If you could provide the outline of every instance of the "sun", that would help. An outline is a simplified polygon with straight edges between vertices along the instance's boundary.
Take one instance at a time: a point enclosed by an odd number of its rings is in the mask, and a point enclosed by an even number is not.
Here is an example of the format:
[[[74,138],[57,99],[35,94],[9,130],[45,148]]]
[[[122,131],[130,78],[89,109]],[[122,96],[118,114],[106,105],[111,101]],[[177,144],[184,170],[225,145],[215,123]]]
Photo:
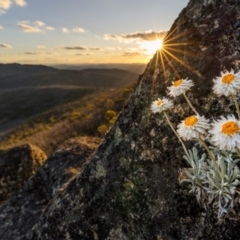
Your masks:
[[[142,43],[141,44],[140,48],[144,50],[147,55],[153,55],[156,51],[161,49],[163,44],[163,40],[161,39],[155,39],[157,40],[150,41],[146,41]]]

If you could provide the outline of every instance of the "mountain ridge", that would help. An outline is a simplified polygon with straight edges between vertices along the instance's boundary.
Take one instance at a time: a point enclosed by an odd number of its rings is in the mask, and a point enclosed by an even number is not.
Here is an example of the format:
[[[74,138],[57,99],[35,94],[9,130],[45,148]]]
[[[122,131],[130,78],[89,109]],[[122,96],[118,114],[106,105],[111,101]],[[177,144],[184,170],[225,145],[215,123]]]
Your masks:
[[[11,63],[3,64],[5,63],[0,63],[0,77],[14,75],[21,74],[32,72],[36,73],[37,72],[49,72],[56,71],[59,69],[55,69],[55,68],[43,65],[31,65],[27,64]]]
[[[4,73],[4,70],[2,70],[2,77],[0,74],[0,88],[1,92],[4,88],[13,88],[31,86],[46,86],[50,84],[53,85],[63,85],[95,87],[119,87],[126,84],[130,84],[138,78],[138,74],[126,70],[118,69],[95,69],[95,68],[79,70],[56,70],[51,68],[47,71],[42,71],[42,66],[38,72],[28,71],[28,67],[26,68],[24,67],[21,73],[15,74]]]

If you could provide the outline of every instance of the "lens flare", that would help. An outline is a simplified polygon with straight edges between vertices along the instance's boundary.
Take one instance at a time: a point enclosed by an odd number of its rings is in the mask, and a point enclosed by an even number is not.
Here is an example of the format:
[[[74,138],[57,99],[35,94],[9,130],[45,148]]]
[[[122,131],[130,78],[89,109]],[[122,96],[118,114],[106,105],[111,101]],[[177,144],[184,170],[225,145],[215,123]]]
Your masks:
[[[161,39],[157,39],[153,41],[146,41],[142,43],[141,42],[140,48],[145,51],[145,52],[147,55],[151,55],[155,54],[156,51],[161,49],[162,48],[163,40]]]

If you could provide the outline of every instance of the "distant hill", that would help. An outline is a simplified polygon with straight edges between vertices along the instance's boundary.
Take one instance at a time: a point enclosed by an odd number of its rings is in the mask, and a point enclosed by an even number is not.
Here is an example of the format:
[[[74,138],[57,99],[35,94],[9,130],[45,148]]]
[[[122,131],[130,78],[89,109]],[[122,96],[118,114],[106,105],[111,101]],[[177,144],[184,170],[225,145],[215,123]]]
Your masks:
[[[105,87],[109,88],[118,87],[128,84],[134,81],[138,78],[138,74],[129,71],[118,69],[87,69],[76,71],[78,70],[60,70],[52,68],[41,66],[37,66],[19,65],[15,70],[15,64],[13,68],[12,65],[7,66],[0,68],[1,73],[0,80],[0,91],[4,89],[22,88],[31,87],[35,87],[60,86],[96,87]],[[11,75],[10,70],[9,69],[14,69]]]
[[[52,67],[54,67],[58,69],[73,70],[80,70],[92,68],[103,69],[110,69],[115,68],[130,71],[138,74],[142,74],[144,71],[146,67],[146,64],[137,63],[127,64],[114,64],[108,63],[110,64],[68,64],[52,65]]]
[[[99,69],[71,70],[59,70],[43,66],[37,66],[14,64],[7,64],[2,66],[1,64],[2,70],[1,74],[5,76],[0,77],[0,131],[11,126],[14,121],[14,125],[25,119],[60,105],[81,99],[81,98],[94,93],[98,94],[100,92],[109,88],[123,88],[126,86],[136,83],[138,78],[138,74],[123,70],[117,69]],[[12,74],[8,71],[13,70]]]
[[[0,79],[0,139],[3,139],[9,132],[18,127],[18,131],[13,138],[17,138],[19,134],[19,129],[23,129],[22,125],[30,121],[34,122],[43,126],[49,126],[69,118],[74,118],[79,115],[79,111],[84,112],[86,107],[89,108],[87,115],[91,114],[92,111],[97,111],[96,107],[101,101],[101,113],[103,117],[104,111],[108,109],[108,105],[102,108],[106,101],[112,100],[116,110],[119,111],[125,97],[124,89],[132,86],[137,82],[138,74],[129,71],[118,69],[98,69],[70,70],[60,70],[49,67],[38,65],[2,64],[0,64],[0,70],[1,74]],[[25,137],[27,131],[32,134],[34,126],[28,125],[21,136]],[[97,122],[94,130],[96,131]],[[37,126],[38,132],[40,128]]]
[[[23,74],[39,73],[43,73],[43,72],[47,73],[56,71],[57,69],[50,67],[49,67],[42,65],[24,65],[16,63],[6,64],[1,64],[0,62],[0,77],[7,76]]]

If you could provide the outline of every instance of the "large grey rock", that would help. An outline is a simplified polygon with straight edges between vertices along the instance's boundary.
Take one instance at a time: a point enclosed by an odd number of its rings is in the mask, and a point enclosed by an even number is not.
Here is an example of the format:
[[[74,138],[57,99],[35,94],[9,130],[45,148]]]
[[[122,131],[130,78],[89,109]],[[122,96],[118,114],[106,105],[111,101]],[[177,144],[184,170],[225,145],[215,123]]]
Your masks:
[[[36,174],[29,179],[29,180],[20,191],[16,193],[13,197],[0,208],[0,239],[9,240],[27,239],[32,231],[32,227],[37,223],[42,212],[44,212],[48,205],[50,205],[54,195],[58,194],[64,190],[75,176],[77,175],[89,157],[101,142],[102,139],[85,137],[80,137],[75,139],[69,140],[65,143],[49,158],[46,161]]]
[[[167,36],[168,46],[163,57],[164,68],[159,54],[155,55],[148,65],[145,73],[141,76],[137,87],[112,129],[89,163],[70,185],[62,193],[55,195],[53,200],[42,214],[39,221],[34,227],[31,239],[106,239],[110,240],[137,239],[239,239],[240,233],[239,213],[233,218],[226,218],[220,225],[215,214],[211,209],[205,210],[198,205],[194,196],[190,194],[187,185],[180,186],[178,180],[178,170],[187,166],[182,157],[183,151],[180,144],[162,116],[152,114],[149,109],[151,102],[159,96],[165,95],[166,87],[179,77],[194,79],[195,86],[189,95],[194,106],[208,118],[224,113],[232,112],[234,108],[231,99],[217,97],[211,94],[212,79],[220,74],[221,69],[239,69],[239,38],[240,28],[238,18],[240,14],[239,1],[201,1],[191,0],[173,24],[171,29]],[[192,113],[182,97],[175,100],[175,107],[169,116],[175,125],[182,119]],[[189,146],[194,145],[190,141]]]
[[[18,190],[23,187],[26,181],[33,175],[34,175],[41,165],[43,164],[47,157],[44,152],[35,146],[28,144],[5,150],[1,150],[0,153],[0,205],[7,200]]]

